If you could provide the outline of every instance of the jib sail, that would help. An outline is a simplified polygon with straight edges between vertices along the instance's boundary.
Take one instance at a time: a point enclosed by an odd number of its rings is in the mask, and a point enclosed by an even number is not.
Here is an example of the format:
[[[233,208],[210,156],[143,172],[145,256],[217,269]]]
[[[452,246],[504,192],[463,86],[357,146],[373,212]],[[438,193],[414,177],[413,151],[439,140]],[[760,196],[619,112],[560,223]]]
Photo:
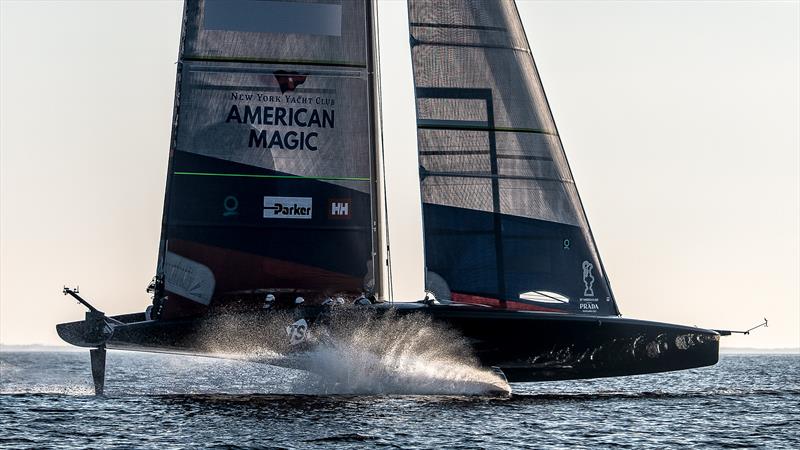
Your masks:
[[[601,314],[618,314],[616,306],[595,245],[513,0],[409,0],[411,44],[416,97],[419,157],[427,273],[426,286],[441,300],[480,304],[502,308]]]
[[[370,5],[368,1],[327,1],[187,0],[185,8],[178,68],[174,119],[158,272],[163,282],[163,316],[178,316],[203,312],[206,308],[263,296],[264,292],[286,289],[355,294],[376,291],[374,267],[374,165]]]

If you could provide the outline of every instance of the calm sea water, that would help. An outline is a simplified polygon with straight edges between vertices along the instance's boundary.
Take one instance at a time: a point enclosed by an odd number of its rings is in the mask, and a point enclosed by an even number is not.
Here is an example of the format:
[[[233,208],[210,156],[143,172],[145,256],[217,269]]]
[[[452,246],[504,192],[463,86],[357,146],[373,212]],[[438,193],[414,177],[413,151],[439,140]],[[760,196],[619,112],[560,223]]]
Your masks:
[[[457,388],[449,395],[415,395],[411,387],[406,395],[321,395],[313,377],[300,372],[247,362],[167,355],[114,352],[108,353],[106,397],[93,397],[87,352],[4,352],[0,352],[0,447],[5,448],[363,448],[382,447],[405,448],[664,448],[668,447],[727,448],[800,448],[800,355],[723,355],[719,364],[709,368],[646,376],[584,381],[512,384],[513,394],[507,398],[459,395]]]

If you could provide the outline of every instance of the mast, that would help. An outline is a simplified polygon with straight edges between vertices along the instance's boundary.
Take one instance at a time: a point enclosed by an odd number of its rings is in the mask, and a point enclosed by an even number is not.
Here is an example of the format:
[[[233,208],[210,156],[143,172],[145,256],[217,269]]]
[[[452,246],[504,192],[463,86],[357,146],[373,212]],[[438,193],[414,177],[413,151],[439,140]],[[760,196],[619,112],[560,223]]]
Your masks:
[[[386,206],[381,209],[385,214],[386,232],[386,243],[389,248],[389,263],[387,276],[393,302],[415,302],[422,298],[424,291],[424,269],[422,233],[422,207],[415,175],[418,170],[416,127],[416,118],[411,59],[402,55],[410,55],[410,44],[408,38],[408,5],[404,0],[397,2],[375,1],[377,23],[375,36],[379,44],[378,68],[380,75],[378,80],[380,105],[381,143],[378,154],[381,160],[384,193],[381,197]]]
[[[388,233],[388,212],[386,202],[384,151],[382,130],[383,128],[381,104],[381,91],[378,10],[375,0],[367,0],[368,20],[367,24],[368,48],[368,60],[371,65],[369,72],[370,80],[370,93],[372,109],[370,119],[374,136],[373,140],[374,150],[370,153],[373,157],[374,205],[376,229],[373,241],[378,244],[373,248],[376,256],[374,264],[376,275],[376,295],[379,300],[393,300],[392,289],[390,249]]]

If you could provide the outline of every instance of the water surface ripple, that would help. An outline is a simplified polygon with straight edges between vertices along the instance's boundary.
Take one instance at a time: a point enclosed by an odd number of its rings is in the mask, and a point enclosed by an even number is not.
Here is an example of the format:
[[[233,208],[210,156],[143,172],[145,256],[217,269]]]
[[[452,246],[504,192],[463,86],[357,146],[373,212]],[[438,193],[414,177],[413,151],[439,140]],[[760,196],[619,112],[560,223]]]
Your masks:
[[[320,395],[314,391],[315,383],[304,373],[246,362],[167,355],[109,352],[106,396],[95,398],[92,393],[87,352],[3,352],[0,360],[0,448],[354,448],[652,448],[681,447],[708,448],[800,448],[800,355],[723,355],[718,366],[688,371],[635,377],[563,382],[512,384],[514,394],[509,397],[394,395],[390,396]]]

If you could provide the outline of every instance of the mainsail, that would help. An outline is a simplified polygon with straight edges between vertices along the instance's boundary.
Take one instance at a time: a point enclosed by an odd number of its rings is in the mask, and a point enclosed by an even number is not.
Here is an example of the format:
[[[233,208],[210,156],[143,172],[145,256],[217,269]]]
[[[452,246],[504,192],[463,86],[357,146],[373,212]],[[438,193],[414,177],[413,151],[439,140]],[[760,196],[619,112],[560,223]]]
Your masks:
[[[427,273],[426,286],[442,301],[481,304],[500,308],[602,314],[619,314],[589,227],[516,7],[513,0],[409,0],[410,34],[417,109],[418,144]]]
[[[186,0],[177,75],[175,107],[158,270],[165,299],[163,317],[185,316],[202,312],[206,308],[273,290],[289,289],[347,293],[377,292],[380,279],[376,274],[376,221],[371,18],[370,1],[316,1]]]

